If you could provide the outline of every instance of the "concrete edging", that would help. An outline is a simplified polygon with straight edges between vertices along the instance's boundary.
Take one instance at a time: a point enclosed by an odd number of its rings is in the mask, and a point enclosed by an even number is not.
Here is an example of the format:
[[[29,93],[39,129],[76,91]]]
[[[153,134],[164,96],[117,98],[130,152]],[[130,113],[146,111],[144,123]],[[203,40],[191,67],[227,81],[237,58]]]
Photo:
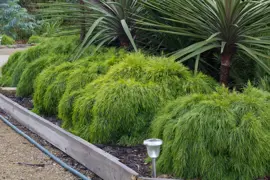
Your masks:
[[[0,95],[0,108],[1,108],[8,113],[20,123],[47,141],[79,162],[85,166],[100,177],[105,180],[137,180],[139,174],[133,170],[120,162],[117,158],[109,154],[86,141],[66,131],[41,117],[37,115],[23,107],[1,94]]]
[[[119,159],[113,156],[90,143],[84,140],[79,137],[72,134],[57,126],[45,119],[32,112],[5,96],[0,92],[0,108],[4,110],[14,118],[21,124],[47,141],[79,162],[103,179],[106,180],[181,180],[179,179],[153,178],[143,177],[139,177],[139,174],[119,161]],[[0,88],[1,89],[6,91],[10,90],[13,91],[17,88]]]

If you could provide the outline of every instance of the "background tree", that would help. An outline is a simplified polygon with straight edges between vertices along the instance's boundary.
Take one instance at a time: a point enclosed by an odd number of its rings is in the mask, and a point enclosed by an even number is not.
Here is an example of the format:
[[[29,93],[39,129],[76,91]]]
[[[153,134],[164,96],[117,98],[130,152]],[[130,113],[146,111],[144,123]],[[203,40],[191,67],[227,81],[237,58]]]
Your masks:
[[[266,72],[270,74],[270,68],[266,63],[270,58],[267,53],[270,48],[269,32],[270,32],[270,0],[252,1],[232,0],[204,0],[200,1],[178,0],[170,0],[164,1],[150,0],[145,2],[146,7],[157,13],[161,14],[160,21],[153,20],[145,18],[138,22],[143,28],[153,32],[157,32],[165,34],[172,34],[193,39],[196,43],[174,52],[173,56],[181,62],[183,62],[193,58],[197,59],[196,64],[200,60],[200,56],[209,52],[213,55],[215,52],[220,54],[220,79],[220,83],[228,85],[230,70],[233,59],[234,56],[240,53],[253,60]],[[209,60],[212,57],[208,53]]]

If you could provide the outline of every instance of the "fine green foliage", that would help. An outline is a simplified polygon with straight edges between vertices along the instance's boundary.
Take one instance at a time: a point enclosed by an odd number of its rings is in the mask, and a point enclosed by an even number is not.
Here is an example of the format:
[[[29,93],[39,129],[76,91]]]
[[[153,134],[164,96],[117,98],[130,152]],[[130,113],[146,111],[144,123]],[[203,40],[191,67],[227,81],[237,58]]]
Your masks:
[[[29,39],[27,43],[30,44],[34,44],[41,43],[42,42],[44,38],[36,35],[32,35]]]
[[[61,98],[65,91],[66,87],[67,79],[70,73],[70,69],[71,71],[72,69],[71,65],[70,67],[66,67],[65,70],[61,71],[57,76],[55,80],[48,86],[46,91],[44,95],[43,103],[44,109],[42,112],[46,112],[46,114],[57,114],[57,106]],[[57,71],[59,70],[58,68],[62,66],[60,66],[55,70]]]
[[[37,78],[34,84],[34,93],[33,100],[35,108],[35,111],[40,113],[47,114],[55,114],[55,113],[57,109],[57,104],[53,103],[56,98],[56,102],[58,100],[59,95],[63,95],[58,92],[60,92],[64,93],[62,91],[61,85],[64,85],[61,83],[65,83],[65,77],[63,81],[59,77],[58,79],[58,75],[60,75],[62,79],[63,77],[61,74],[61,73],[69,70],[73,68],[73,64],[68,62],[66,62],[56,66],[58,65],[53,65],[48,68],[40,73]],[[58,97],[54,97],[53,93],[54,91],[52,88],[54,86],[59,89],[55,90],[55,93],[58,95]],[[53,82],[59,81],[59,84]]]
[[[2,69],[2,76],[0,82],[1,85],[10,86],[17,86],[21,79],[24,71],[29,71],[25,74],[29,73],[34,75],[35,72],[39,73],[37,70],[33,70],[34,72],[30,72],[31,71],[28,67],[37,60],[43,57],[48,56],[48,61],[58,61],[58,59],[50,58],[50,56],[54,56],[54,54],[60,54],[64,56],[70,55],[74,50],[79,43],[79,38],[76,36],[62,36],[64,37],[52,38],[46,38],[42,39],[42,43],[30,48],[25,51],[16,53],[10,57],[7,63]],[[32,80],[24,79],[19,89],[18,95],[27,96],[31,94]],[[90,47],[82,56],[87,56],[91,51]],[[31,84],[27,85],[26,84],[28,80]],[[38,66],[38,63],[35,63],[34,67]],[[64,59],[59,57],[60,61]],[[68,57],[65,58],[67,62]],[[40,67],[41,65],[46,62],[41,63]],[[25,91],[23,89],[25,85]]]
[[[250,86],[245,89],[243,93],[230,92],[224,88],[219,88],[215,93],[206,95],[200,94],[194,94],[190,96],[181,97],[169,104],[155,119],[152,124],[152,136],[163,139],[164,143],[161,155],[158,161],[158,168],[160,172],[173,174],[178,177],[190,179],[199,178],[203,180],[210,179],[225,179],[229,180],[233,179],[250,180],[268,175],[270,171],[270,110],[270,94],[259,90]]]
[[[163,104],[163,91],[162,87],[154,83],[142,84],[144,83],[137,82],[131,79],[126,80],[119,80],[113,83],[104,84],[101,89],[97,93],[95,99],[95,103],[93,108],[93,112],[94,118],[90,128],[90,140],[97,143],[102,143],[117,142],[122,143],[126,137],[137,140],[136,143],[140,143],[140,141],[147,137],[147,130],[152,119],[159,106]],[[87,109],[79,109],[82,111],[87,111]],[[79,125],[84,122],[78,122]],[[86,108],[83,105],[82,108]],[[125,144],[130,142],[124,142]],[[78,118],[81,120],[82,118]]]
[[[12,79],[12,86],[17,86],[17,85],[19,82],[22,74],[26,68],[31,62],[35,61],[38,57],[43,55],[47,53],[48,51],[48,49],[45,49],[40,46],[36,46],[36,47],[29,48],[29,49],[23,52],[22,53],[18,60],[18,64],[14,67],[13,72],[11,77]]]
[[[3,35],[1,41],[0,45],[11,45],[15,44],[15,40],[13,38],[6,35]]]
[[[1,70],[2,76],[0,78],[0,86],[6,86],[11,87],[12,82],[12,78],[11,77],[15,67],[16,67],[19,61],[19,57],[21,56],[22,52],[17,52],[15,53],[9,57],[8,62],[3,66]]]
[[[122,61],[122,58],[126,56],[126,52],[122,49],[118,50],[114,48],[102,48],[94,55],[78,61],[85,61],[89,63],[81,68],[75,69],[71,72],[69,77],[67,81],[67,87],[65,92],[59,104],[58,108],[59,114],[58,112],[58,117],[63,120],[63,127],[67,129],[71,127],[72,122],[71,117],[72,117],[74,101],[79,93],[75,90],[79,90],[97,78],[101,75],[106,74],[109,68],[118,62]]]
[[[86,86],[84,90],[72,94],[70,98],[66,98],[69,107],[71,102],[73,103],[72,118],[72,122],[66,122],[70,128],[72,132],[92,142],[101,143],[113,143],[128,144],[132,143],[136,144],[146,137],[149,125],[156,111],[165,102],[178,96],[194,92],[212,92],[217,83],[201,74],[194,77],[184,66],[169,59],[163,58],[146,56],[140,53],[132,53],[125,57],[123,61],[113,66],[106,75],[99,78]],[[198,80],[201,76],[202,80]]]
[[[47,67],[53,64],[58,64],[67,60],[69,58],[68,57],[64,55],[49,54],[44,56],[43,56],[31,63],[25,68],[22,74],[19,82],[17,86],[17,88],[16,95],[22,97],[27,97],[33,94],[33,85],[35,80],[39,73],[40,73]]]

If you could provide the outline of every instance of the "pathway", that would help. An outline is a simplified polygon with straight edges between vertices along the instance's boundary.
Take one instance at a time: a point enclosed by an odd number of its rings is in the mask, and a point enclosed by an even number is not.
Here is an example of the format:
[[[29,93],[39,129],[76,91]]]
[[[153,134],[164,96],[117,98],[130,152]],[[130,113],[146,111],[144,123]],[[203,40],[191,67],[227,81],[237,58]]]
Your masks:
[[[18,134],[0,120],[0,179],[13,180],[71,180],[78,179],[59,165],[52,160],[24,138]],[[26,49],[0,49],[0,67],[4,65],[7,61],[9,56],[10,55],[15,52],[24,50]]]
[[[9,127],[1,121],[0,122],[0,168],[0,179],[15,180],[73,180],[77,178],[71,174],[64,170],[61,166],[57,164],[33,145],[26,140],[26,139],[19,135]]]
[[[22,51],[28,48],[15,48],[17,49],[11,48],[2,48],[4,49],[0,49],[0,69],[8,60],[9,56],[15,52],[20,51]]]

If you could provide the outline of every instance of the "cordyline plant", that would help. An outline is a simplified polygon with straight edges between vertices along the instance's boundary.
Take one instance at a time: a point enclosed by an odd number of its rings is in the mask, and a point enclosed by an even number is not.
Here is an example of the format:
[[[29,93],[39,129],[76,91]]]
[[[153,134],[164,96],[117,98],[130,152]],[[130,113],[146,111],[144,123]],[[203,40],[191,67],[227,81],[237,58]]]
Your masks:
[[[80,0],[79,3],[50,3],[44,4],[40,11],[43,17],[58,17],[64,19],[64,21],[68,19],[75,23],[70,24],[66,27],[68,31],[72,29],[74,33],[78,33],[78,31],[85,32],[83,40],[80,46],[78,47],[73,59],[78,59],[81,55],[90,45],[95,44],[97,45],[97,49],[103,45],[118,41],[121,46],[126,47],[131,45],[136,52],[137,48],[133,40],[136,33],[134,31],[135,22],[133,16],[139,14],[143,11],[142,6],[138,4],[137,0],[101,0],[103,1],[95,0]]]
[[[200,55],[208,51],[216,50],[220,51],[221,66],[220,67],[220,83],[227,85],[229,80],[230,69],[232,58],[236,53],[243,53],[258,63],[266,72],[270,73],[270,68],[265,62],[270,60],[270,56],[267,55],[267,52],[270,48],[270,0],[198,0],[149,0],[144,2],[145,6],[149,8],[153,11],[161,15],[161,21],[159,21],[143,18],[137,22],[142,26],[139,28],[146,30],[166,34],[166,33],[184,36],[194,39],[197,42],[189,46],[174,53],[173,56],[180,61],[183,62],[192,58],[196,57],[196,64],[197,66],[200,59]]]

